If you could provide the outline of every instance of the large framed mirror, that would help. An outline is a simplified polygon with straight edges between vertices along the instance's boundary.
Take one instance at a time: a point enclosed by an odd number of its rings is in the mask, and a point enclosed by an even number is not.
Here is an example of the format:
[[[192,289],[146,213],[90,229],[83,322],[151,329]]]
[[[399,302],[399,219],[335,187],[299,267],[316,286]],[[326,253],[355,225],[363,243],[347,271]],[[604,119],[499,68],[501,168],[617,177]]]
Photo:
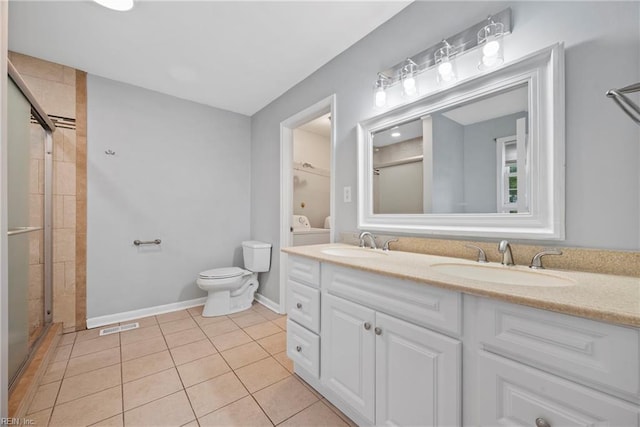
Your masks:
[[[484,237],[505,237],[540,240],[564,239],[564,86],[563,45],[557,44],[488,73],[484,73],[360,123],[358,127],[358,228],[367,230],[400,233]]]

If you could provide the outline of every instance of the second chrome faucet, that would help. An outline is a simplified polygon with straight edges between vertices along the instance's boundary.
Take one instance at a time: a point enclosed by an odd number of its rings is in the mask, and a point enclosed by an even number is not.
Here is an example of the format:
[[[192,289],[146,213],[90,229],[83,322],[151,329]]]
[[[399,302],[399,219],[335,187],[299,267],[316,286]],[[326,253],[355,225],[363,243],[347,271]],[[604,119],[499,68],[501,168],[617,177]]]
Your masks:
[[[511,247],[508,241],[507,240],[503,240],[499,243],[498,248],[498,252],[502,255],[502,259],[501,263],[504,265],[510,266],[511,265],[515,265],[513,258]]]
[[[370,247],[374,249],[377,249],[375,238],[370,232],[364,231],[359,235],[359,246],[364,248],[366,243],[365,240],[366,237],[369,237],[370,243]]]

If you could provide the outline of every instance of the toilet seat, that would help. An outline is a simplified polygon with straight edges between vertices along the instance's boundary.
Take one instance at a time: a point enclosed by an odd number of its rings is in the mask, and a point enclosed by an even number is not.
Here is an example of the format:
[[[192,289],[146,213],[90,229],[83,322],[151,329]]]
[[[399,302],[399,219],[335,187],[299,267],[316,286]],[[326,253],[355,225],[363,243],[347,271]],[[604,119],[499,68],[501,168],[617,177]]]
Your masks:
[[[231,278],[241,276],[249,272],[243,269],[236,267],[229,267],[225,268],[219,268],[207,270],[200,273],[198,277],[205,279],[220,279]]]

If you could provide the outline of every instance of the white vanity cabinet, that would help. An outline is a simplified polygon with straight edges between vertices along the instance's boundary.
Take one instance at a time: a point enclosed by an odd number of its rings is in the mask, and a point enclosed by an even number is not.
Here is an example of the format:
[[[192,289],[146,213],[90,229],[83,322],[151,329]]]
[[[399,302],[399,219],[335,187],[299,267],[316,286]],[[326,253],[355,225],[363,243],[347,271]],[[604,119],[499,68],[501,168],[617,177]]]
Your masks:
[[[460,425],[460,363],[461,345],[459,341],[410,323],[332,295],[324,295],[322,319],[323,338],[322,359],[322,383],[356,410],[372,424],[381,425],[416,426]]]
[[[295,257],[290,257],[288,264],[287,287],[287,355],[296,365],[301,367],[314,378],[319,378],[320,371],[320,264],[316,261]]]
[[[370,423],[374,424],[375,408],[375,337],[374,333],[375,311],[343,299],[329,295],[324,295],[322,302],[322,314],[323,346],[321,351],[322,383],[358,412]]]
[[[582,426],[640,427],[640,329],[607,323],[467,294],[416,282],[290,255],[288,299],[288,355],[294,360],[295,372],[360,425],[417,426],[535,426],[539,427]]]
[[[461,425],[461,342],[456,338],[461,328],[461,297],[459,293],[429,288],[424,285],[296,257],[290,257],[287,297],[289,313],[287,354],[294,360],[297,372],[359,423],[364,425],[433,426]],[[320,281],[320,312],[316,315],[315,295],[318,276]],[[320,344],[319,370],[316,365],[314,347],[316,341]],[[452,338],[434,330],[445,332]]]
[[[479,425],[537,426],[542,427],[567,426],[638,426],[640,421],[640,345],[638,329],[608,324],[547,311],[475,297],[476,309],[464,314],[476,319],[478,351],[474,362],[477,369],[477,387],[475,394]]]

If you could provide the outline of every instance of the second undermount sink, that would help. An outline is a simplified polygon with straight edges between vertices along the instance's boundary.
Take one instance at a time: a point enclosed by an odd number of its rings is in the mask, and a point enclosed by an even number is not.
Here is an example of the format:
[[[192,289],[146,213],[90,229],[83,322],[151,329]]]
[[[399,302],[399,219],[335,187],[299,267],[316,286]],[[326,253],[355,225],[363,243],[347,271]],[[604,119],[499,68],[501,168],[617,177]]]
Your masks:
[[[327,248],[320,251],[324,254],[341,257],[360,258],[374,258],[382,256],[387,256],[387,254],[379,250],[375,250],[367,248],[363,248],[355,247],[351,248],[343,247],[336,248]]]
[[[566,278],[543,272],[530,270],[525,267],[509,266],[504,266],[500,264],[491,265],[454,263],[440,263],[431,265],[432,269],[441,273],[451,276],[460,278],[492,283],[511,285],[546,287],[555,287],[570,286],[576,284],[573,280]]]

